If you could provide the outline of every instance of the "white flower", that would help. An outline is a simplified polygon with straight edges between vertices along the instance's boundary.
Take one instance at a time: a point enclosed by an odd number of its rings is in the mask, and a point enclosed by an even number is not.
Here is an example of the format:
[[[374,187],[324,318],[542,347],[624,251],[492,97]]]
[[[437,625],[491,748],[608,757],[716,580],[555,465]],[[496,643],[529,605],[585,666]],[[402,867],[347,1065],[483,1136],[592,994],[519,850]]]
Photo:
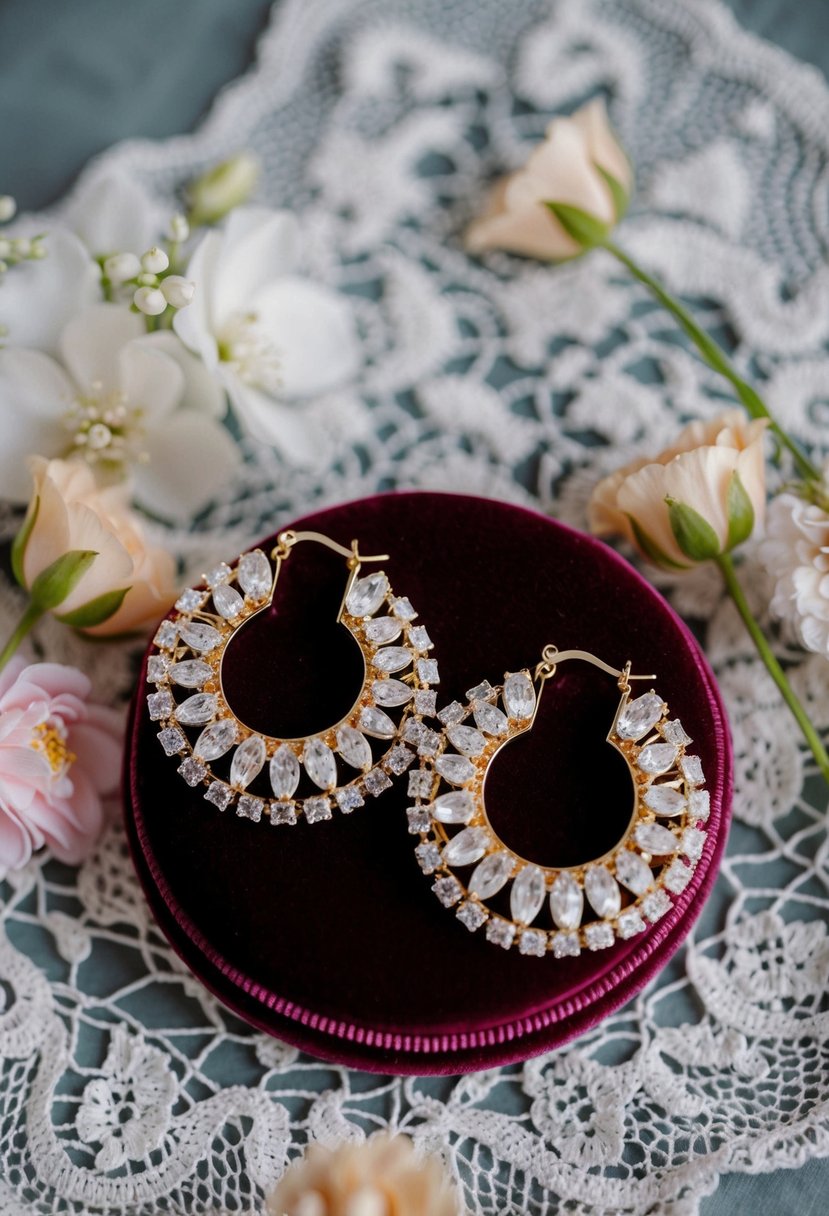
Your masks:
[[[92,1079],[85,1087],[76,1122],[78,1134],[86,1144],[101,1146],[95,1158],[96,1169],[105,1172],[117,1169],[130,1161],[140,1161],[163,1144],[177,1090],[176,1081],[161,1051],[145,1044],[142,1038],[131,1037],[121,1025],[113,1030],[110,1047],[99,1077]]]
[[[353,316],[347,302],[329,289],[297,275],[299,232],[296,220],[289,212],[249,207],[233,210],[223,230],[207,232],[194,252],[186,276],[196,284],[194,301],[174,318],[174,328],[186,345],[203,359],[206,368],[222,382],[242,423],[260,441],[277,446],[296,463],[313,463],[318,445],[312,423],[288,402],[320,395],[355,375],[359,356]]]
[[[224,397],[207,372],[170,331],[146,335],[141,318],[116,304],[100,303],[86,309],[65,326],[59,340],[61,363],[38,350],[9,347],[0,349],[0,480],[5,498],[25,502],[30,494],[26,458],[33,451],[47,458],[79,454],[108,473],[135,472],[134,498],[158,516],[187,519],[210,499],[239,464],[239,451],[219,421],[226,408]]]
[[[791,493],[783,493],[773,499],[767,510],[766,536],[759,548],[760,558],[775,582],[770,608],[773,615],[788,624],[804,647],[829,658],[829,514],[818,505],[812,504]]]

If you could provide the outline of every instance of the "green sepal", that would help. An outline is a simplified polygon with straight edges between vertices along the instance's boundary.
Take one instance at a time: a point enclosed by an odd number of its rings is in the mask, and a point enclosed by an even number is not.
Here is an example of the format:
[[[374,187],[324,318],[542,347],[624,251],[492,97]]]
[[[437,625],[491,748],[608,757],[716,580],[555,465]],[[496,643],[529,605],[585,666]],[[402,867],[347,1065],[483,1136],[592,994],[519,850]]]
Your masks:
[[[750,498],[736,469],[732,475],[728,488],[727,499],[728,534],[726,546],[726,551],[730,552],[734,548],[748,539],[753,530],[755,521],[755,511]]]
[[[12,569],[15,579],[21,586],[25,586],[25,578],[23,566],[23,559],[28,542],[39,512],[40,499],[37,495],[32,502],[21,527],[14,539],[11,550],[11,561]]]
[[[681,571],[689,568],[667,555],[641,526],[632,515],[626,514],[630,524],[637,544],[645,555],[653,564],[666,569]]]
[[[699,512],[687,504],[681,503],[666,495],[670,523],[675,540],[683,553],[696,563],[713,559],[719,556],[721,552],[720,542],[715,531]]]
[[[74,550],[64,554],[38,574],[29,590],[32,603],[42,611],[51,611],[65,601],[91,566],[98,554],[95,550]]]
[[[73,628],[84,629],[99,625],[115,614],[121,606],[130,587],[105,593],[69,613],[56,616],[59,621]]]
[[[617,222],[623,218],[629,205],[630,197],[624,186],[611,174],[601,166],[594,162],[594,167],[608,187],[612,198]]]
[[[563,203],[548,201],[543,204],[548,208],[570,237],[585,250],[604,244],[609,235],[610,227],[589,213],[577,207]]]

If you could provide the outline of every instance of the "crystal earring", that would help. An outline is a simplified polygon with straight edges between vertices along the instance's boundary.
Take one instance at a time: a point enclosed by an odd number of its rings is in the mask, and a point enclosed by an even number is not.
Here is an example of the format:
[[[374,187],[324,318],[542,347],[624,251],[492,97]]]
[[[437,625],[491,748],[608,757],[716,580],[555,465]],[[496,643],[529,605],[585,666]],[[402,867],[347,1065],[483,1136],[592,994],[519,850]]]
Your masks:
[[[258,549],[242,554],[233,568],[223,563],[205,575],[204,585],[184,591],[175,605],[176,615],[162,622],[153,640],[157,651],[148,658],[147,678],[157,689],[146,698],[150,718],[160,724],[159,740],[167,756],[181,757],[177,771],[191,787],[205,786],[204,797],[222,811],[235,803],[236,815],[259,822],[264,813],[273,825],[294,824],[301,813],[309,823],[332,818],[332,799],[345,814],[364,804],[365,796],[377,796],[411,765],[415,755],[399,738],[412,713],[434,715],[438,665],[427,653],[434,647],[424,626],[412,624],[417,614],[407,598],[395,596],[383,570],[358,578],[362,563],[388,560],[388,555],[364,556],[355,541],[347,549],[319,533],[284,531],[270,556]],[[299,542],[321,543],[347,559],[348,576],[337,618],[357,641],[363,660],[362,684],[351,710],[336,724],[308,737],[283,739],[254,730],[239,719],[227,702],[221,678],[228,645],[244,624],[270,606],[282,568]],[[380,740],[387,749],[376,756],[368,739]],[[305,797],[295,797],[302,781],[309,792]],[[267,766],[270,789],[266,790],[264,772]]]
[[[492,688],[487,681],[467,692],[465,705],[454,701],[437,715],[443,726],[435,753],[409,774],[409,791],[416,803],[408,812],[410,833],[421,837],[415,851],[422,871],[435,877],[432,890],[470,932],[485,926],[486,939],[506,950],[515,944],[523,955],[578,956],[584,948],[595,952],[634,936],[659,919],[672,907],[670,895],[681,893],[691,880],[707,835],[702,826],[710,810],[700,759],[686,750],[692,741],[678,720],[669,718],[667,704],[652,690],[630,701],[630,680],[656,677],[630,675],[630,663],[619,672],[587,652],[546,647],[533,674],[526,670],[506,675],[502,686]],[[576,659],[591,663],[617,678],[621,699],[606,740],[621,753],[629,769],[634,792],[632,813],[621,839],[603,855],[577,866],[545,867],[522,858],[496,835],[486,811],[485,786],[488,772],[505,744],[533,728],[542,691],[560,663]],[[552,928],[537,924],[546,901]],[[498,895],[497,911],[486,903]]]

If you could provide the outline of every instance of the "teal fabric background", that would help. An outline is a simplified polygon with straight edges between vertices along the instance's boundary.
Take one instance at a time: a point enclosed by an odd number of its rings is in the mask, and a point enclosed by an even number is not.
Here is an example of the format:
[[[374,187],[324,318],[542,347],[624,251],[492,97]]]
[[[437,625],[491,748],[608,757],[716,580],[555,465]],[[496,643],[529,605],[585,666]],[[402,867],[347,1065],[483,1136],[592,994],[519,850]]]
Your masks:
[[[117,141],[129,137],[161,138],[192,129],[205,114],[219,89],[245,71],[254,56],[257,36],[267,22],[270,4],[265,0],[141,0],[140,4],[102,0],[36,0],[6,0],[0,7],[0,191],[14,194],[23,208],[41,208],[61,197],[88,159]],[[814,1160],[798,1171],[779,1172],[769,1177],[727,1176],[701,1209],[706,1216],[753,1212],[777,1216],[809,1216],[826,1212],[829,1164]],[[730,6],[743,25],[829,74],[829,5],[821,0],[730,0]]]

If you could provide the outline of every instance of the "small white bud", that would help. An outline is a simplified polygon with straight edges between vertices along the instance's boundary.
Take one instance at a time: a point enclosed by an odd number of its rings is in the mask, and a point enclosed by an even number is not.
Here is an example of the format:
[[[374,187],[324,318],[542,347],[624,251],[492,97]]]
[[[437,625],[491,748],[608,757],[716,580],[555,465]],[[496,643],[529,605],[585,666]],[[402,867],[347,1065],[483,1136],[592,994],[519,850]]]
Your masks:
[[[195,282],[178,275],[170,275],[161,282],[160,289],[169,305],[178,309],[185,307],[191,303],[195,294]]]
[[[245,202],[255,188],[260,175],[259,161],[250,153],[242,152],[220,164],[194,181],[188,188],[188,198],[191,205],[191,221],[196,224],[209,224],[216,223],[235,207]]]
[[[171,241],[176,242],[182,242],[188,239],[190,232],[189,224],[185,216],[181,213],[175,213],[170,219],[168,227],[168,236]]]
[[[167,306],[167,302],[161,291],[156,288],[144,286],[138,288],[134,294],[133,301],[136,307],[145,315],[156,316],[164,312]]]
[[[0,198],[0,222],[6,222],[12,219],[16,213],[17,207],[15,199],[9,195],[2,195]]]
[[[12,255],[19,259],[25,259],[30,255],[31,249],[31,241],[27,238],[17,238],[12,240]]]
[[[158,247],[153,247],[144,253],[141,259],[141,264],[144,271],[154,274],[158,274],[166,270],[169,265],[169,259],[166,253]]]
[[[158,278],[156,274],[145,272],[141,272],[136,277],[137,283],[142,286],[154,287],[158,287]]]
[[[113,284],[117,285],[136,277],[140,270],[140,263],[138,257],[132,253],[119,253],[106,258],[103,269],[105,274]]]

